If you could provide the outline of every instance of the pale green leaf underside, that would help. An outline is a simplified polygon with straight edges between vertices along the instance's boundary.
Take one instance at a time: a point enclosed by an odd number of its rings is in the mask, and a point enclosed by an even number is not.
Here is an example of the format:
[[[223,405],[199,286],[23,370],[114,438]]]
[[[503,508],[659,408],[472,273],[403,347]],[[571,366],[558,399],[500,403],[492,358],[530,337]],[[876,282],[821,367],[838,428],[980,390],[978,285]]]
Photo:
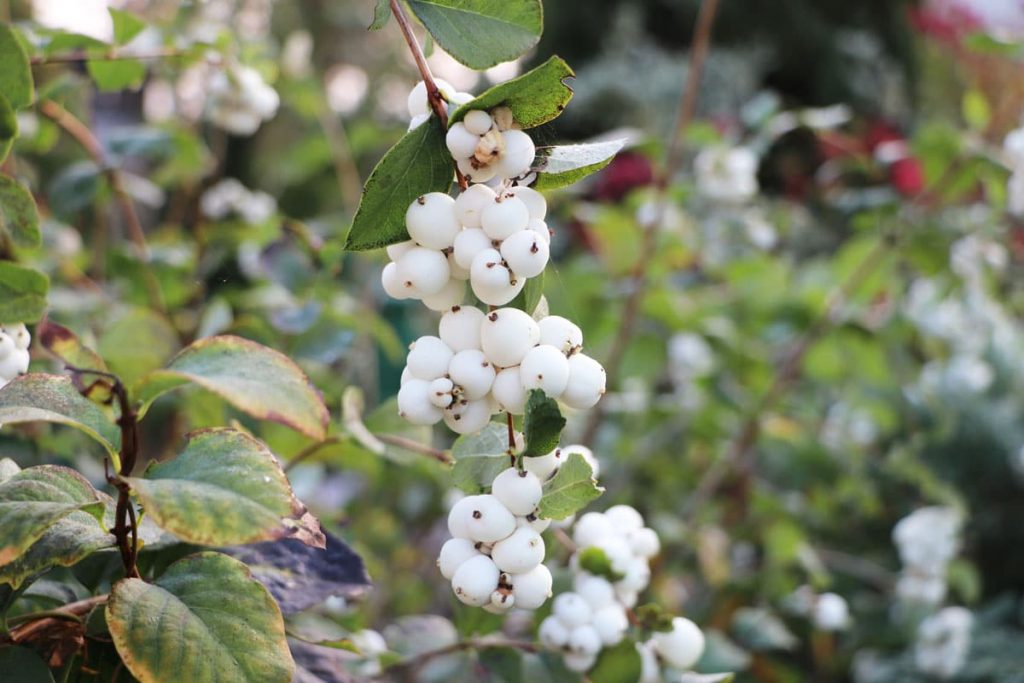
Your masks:
[[[605,142],[552,147],[548,154],[542,156],[542,161],[537,179],[533,186],[537,190],[548,190],[570,185],[607,166],[625,143],[625,139]]]
[[[537,44],[543,28],[543,15],[540,0],[408,0],[409,6],[440,46],[457,60],[473,69],[481,70],[518,57]]]

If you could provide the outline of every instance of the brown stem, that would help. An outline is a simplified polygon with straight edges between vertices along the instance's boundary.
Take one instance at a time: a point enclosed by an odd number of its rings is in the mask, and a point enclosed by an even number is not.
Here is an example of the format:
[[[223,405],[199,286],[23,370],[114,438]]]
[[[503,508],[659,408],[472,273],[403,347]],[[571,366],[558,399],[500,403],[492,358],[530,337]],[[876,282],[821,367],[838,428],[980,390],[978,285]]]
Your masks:
[[[450,464],[455,461],[448,452],[441,450],[402,436],[389,434],[375,434],[376,438],[381,441],[404,449],[426,455],[444,464]]]
[[[629,279],[631,283],[618,330],[604,363],[608,389],[617,386],[623,357],[636,327],[636,321],[648,284],[648,269],[657,246],[657,238],[664,226],[670,181],[680,170],[685,158],[684,135],[693,119],[701,80],[719,0],[702,0],[694,30],[685,83],[682,93],[677,118],[671,134],[665,166],[656,183],[655,214],[650,222],[642,226],[640,253]],[[580,442],[591,447],[603,417],[603,401],[592,410]]]
[[[362,183],[359,172],[354,160],[351,147],[344,125],[339,116],[324,105],[319,113],[319,122],[329,147],[342,201],[343,207],[347,213],[354,214],[362,192]]]
[[[448,120],[447,105],[433,77],[421,47],[414,33],[412,25],[398,0],[390,0],[392,12],[410,50],[426,88],[429,105],[438,118],[443,129],[447,130]],[[455,172],[460,189],[464,190],[468,188],[468,182],[456,165]]]
[[[11,630],[8,636],[11,642],[24,642],[30,640],[34,634],[45,629],[57,621],[72,619],[79,619],[87,614],[95,607],[105,603],[108,598],[107,594],[88,598],[68,604],[54,610],[49,610],[45,613],[40,613],[38,619],[32,619],[26,623]],[[26,619],[33,615],[25,615]]]
[[[143,228],[135,210],[134,204],[124,185],[122,173],[110,164],[102,145],[90,129],[81,121],[59,104],[52,100],[42,100],[39,104],[40,112],[55,123],[77,142],[106,176],[123,217],[131,240],[135,246],[138,257],[144,264],[148,264],[150,257]],[[163,300],[159,284],[151,268],[142,267],[142,275],[152,307],[161,312],[165,311]]]

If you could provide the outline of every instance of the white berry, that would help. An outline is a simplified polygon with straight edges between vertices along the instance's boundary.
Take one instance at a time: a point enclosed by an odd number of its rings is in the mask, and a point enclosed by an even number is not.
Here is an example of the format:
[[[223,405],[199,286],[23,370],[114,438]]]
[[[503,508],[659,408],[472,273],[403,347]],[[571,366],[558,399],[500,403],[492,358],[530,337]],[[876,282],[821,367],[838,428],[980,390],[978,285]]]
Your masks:
[[[447,374],[452,359],[454,355],[451,349],[438,337],[428,335],[419,338],[410,345],[410,350],[406,359],[406,364],[413,376],[425,380],[431,381]]]
[[[492,395],[501,410],[516,415],[523,414],[528,396],[521,382],[519,366],[514,366],[502,370],[497,373],[492,388]],[[527,463],[538,458],[526,458]]]
[[[628,619],[621,605],[616,604],[605,607],[595,612],[592,622],[593,627],[599,636],[603,646],[609,647],[618,644],[622,639],[629,626]]]
[[[493,249],[492,240],[478,227],[471,227],[462,231],[455,237],[453,245],[453,256],[458,265],[466,270],[471,269],[476,256],[486,250]],[[471,187],[487,187],[482,185],[475,185]]]
[[[587,512],[578,519],[573,530],[573,541],[580,548],[594,545],[603,538],[616,534],[613,526],[601,512]]]
[[[595,664],[597,657],[593,654],[567,653],[563,657],[563,662],[567,669],[574,672],[582,673],[587,671]]]
[[[412,240],[407,240],[405,241],[390,245],[386,247],[386,252],[388,256],[392,261],[396,261],[405,253],[417,244]]]
[[[470,272],[470,281],[472,289],[477,298],[487,304],[497,306],[505,304],[512,300],[521,289],[524,281],[516,281],[513,275],[506,266],[497,250],[490,248],[478,253],[473,262]]]
[[[398,268],[406,287],[411,288],[420,296],[438,293],[446,285],[450,277],[450,271],[446,255],[440,251],[417,246],[411,248],[404,253],[397,262]]]
[[[472,541],[462,538],[450,538],[442,547],[437,562],[438,568],[445,579],[452,579],[458,568],[467,560],[480,554]]]
[[[437,293],[422,296],[422,303],[431,310],[440,312],[462,303],[465,297],[466,286],[464,281],[456,279],[450,279],[444,287]]]
[[[492,121],[491,117],[486,111],[480,110],[473,110],[466,113],[463,120],[466,129],[476,136],[481,136],[488,132],[492,126]]]
[[[451,125],[446,135],[446,146],[454,158],[459,159],[466,159],[472,156],[479,142],[479,135],[470,132],[462,122]]]
[[[486,543],[494,543],[510,536],[516,529],[515,516],[492,495],[473,496],[473,502],[466,525],[467,530],[472,539]]]
[[[440,250],[450,247],[461,228],[455,214],[455,200],[448,195],[440,192],[431,192],[417,198],[408,207],[405,218],[406,226],[411,238],[420,245],[431,249]]]
[[[531,513],[537,508],[542,496],[542,484],[539,478],[529,472],[521,473],[514,468],[510,467],[496,476],[492,483],[492,494],[515,515],[525,516]]]
[[[566,389],[560,398],[567,405],[576,409],[587,409],[592,407],[598,402],[605,391],[606,377],[604,368],[596,361],[583,353],[579,353],[569,357],[569,381]]]
[[[447,408],[453,401],[452,391],[454,387],[452,380],[446,377],[441,377],[430,382],[429,395],[429,399],[432,404],[440,408]]]
[[[457,501],[452,507],[449,512],[447,523],[449,532],[453,537],[476,541],[470,534],[468,524],[477,505],[477,499],[481,496],[466,496]]]
[[[660,541],[656,532],[649,528],[643,528],[633,531],[629,536],[629,541],[631,548],[636,555],[646,558],[650,558],[658,554],[660,550]]]
[[[558,595],[553,602],[552,613],[566,626],[572,628],[588,624],[592,616],[592,610],[585,600],[576,593],[566,592]]]
[[[459,352],[452,357],[448,366],[448,375],[455,384],[463,389],[463,397],[470,401],[482,399],[490,392],[496,373],[493,366],[483,352],[477,349],[466,349]]]
[[[494,562],[489,558],[483,555],[477,555],[467,560],[460,565],[452,577],[452,587],[458,599],[463,603],[474,606],[482,606],[490,602],[491,596],[497,585],[500,573]]]
[[[500,177],[513,178],[526,174],[530,169],[536,155],[535,145],[529,135],[519,130],[509,130],[503,133],[505,146],[505,150],[494,164],[496,172]]]
[[[594,626],[588,624],[586,625],[578,626],[571,631],[567,643],[567,647],[571,653],[585,655],[595,656],[600,652],[602,643],[601,638]]]
[[[603,577],[582,573],[577,575],[574,584],[574,591],[578,594],[590,605],[593,610],[599,610],[615,602],[615,595],[613,585]]]
[[[486,399],[456,403],[444,412],[443,418],[446,425],[453,431],[459,434],[468,434],[478,432],[486,426],[494,412]]]
[[[539,338],[539,329],[537,323],[525,312],[512,308],[502,308],[486,314],[481,330],[481,348],[495,366],[504,368],[518,365],[530,350],[536,345]]]
[[[500,570],[513,574],[527,572],[533,569],[543,561],[545,552],[544,542],[541,536],[535,531],[527,527],[518,527],[509,537],[495,543],[492,549],[491,556]]]
[[[549,616],[542,621],[538,630],[538,638],[545,647],[555,650],[560,649],[568,642],[569,630],[565,627],[559,619],[553,616]]]
[[[629,563],[620,582],[623,588],[633,591],[639,592],[645,589],[649,585],[650,579],[650,568],[645,558],[634,557]]]
[[[655,633],[652,639],[657,654],[667,662],[678,669],[687,670],[697,663],[703,653],[705,645],[705,637],[699,628],[691,621],[682,617],[677,617],[672,620],[672,631]]]
[[[509,578],[516,601],[516,607],[523,609],[538,609],[551,596],[553,579],[549,569],[543,564],[539,564],[525,573],[510,574]]]
[[[527,230],[533,232],[542,238],[546,244],[550,245],[552,234],[548,225],[544,220],[538,219],[531,219],[527,225]]]
[[[520,367],[520,376],[525,390],[540,389],[549,397],[557,398],[565,391],[569,381],[569,363],[565,355],[555,347],[541,344],[531,349],[522,360]]]
[[[411,287],[407,286],[401,275],[397,264],[392,262],[385,265],[381,273],[381,284],[386,293],[392,298],[400,300],[408,298],[414,293]]]
[[[604,513],[607,519],[622,533],[627,533],[642,529],[644,522],[642,515],[632,506],[619,504],[608,508]]]
[[[480,347],[480,331],[485,315],[481,310],[470,306],[455,306],[442,315],[439,325],[439,336],[450,349],[457,353],[467,349],[476,349]]]
[[[481,213],[481,226],[488,237],[494,240],[503,240],[515,233],[526,229],[529,219],[529,212],[525,203],[521,200],[513,196],[506,195],[486,204]]]
[[[545,481],[557,468],[560,463],[558,456],[558,448],[543,456],[527,457],[523,459],[524,470],[533,473],[541,482]]]
[[[485,185],[473,185],[458,195],[455,201],[455,211],[457,217],[465,228],[481,228],[480,220],[482,211],[484,207],[494,202],[496,195],[494,191]]]
[[[582,332],[576,324],[561,316],[546,316],[538,322],[540,333],[540,344],[550,345],[567,354],[574,349],[581,347],[583,343],[583,337]]]
[[[524,229],[513,234],[502,242],[500,252],[509,267],[516,275],[528,278],[537,276],[543,271],[549,261],[549,249],[548,242],[531,230]]]
[[[441,410],[430,401],[430,382],[415,378],[406,382],[399,390],[397,400],[400,415],[411,423],[419,425],[433,425],[442,419],[443,415]]]
[[[542,220],[546,217],[547,204],[545,199],[541,193],[524,185],[511,188],[508,193],[514,195],[526,204],[531,219]]]

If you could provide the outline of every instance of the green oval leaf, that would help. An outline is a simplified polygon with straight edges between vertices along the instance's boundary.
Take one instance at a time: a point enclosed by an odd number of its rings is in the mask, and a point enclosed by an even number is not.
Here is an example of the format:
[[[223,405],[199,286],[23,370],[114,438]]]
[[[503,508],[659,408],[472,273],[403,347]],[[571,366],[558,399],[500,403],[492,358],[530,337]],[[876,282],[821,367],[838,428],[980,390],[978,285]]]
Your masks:
[[[46,296],[49,290],[49,281],[46,275],[34,269],[17,265],[9,261],[0,261],[0,321],[7,323],[23,322],[30,323],[37,322],[44,314],[47,304]]]
[[[440,46],[459,62],[476,70],[483,70],[518,57],[537,45],[543,28],[543,14],[540,0],[408,0],[409,6]]]
[[[566,62],[557,56],[553,56],[543,64],[520,76],[491,88],[455,111],[450,118],[450,123],[461,121],[468,111],[480,109],[489,110],[499,106],[507,106],[512,110],[515,121],[524,129],[539,126],[559,116],[571,99],[574,91],[563,81],[575,75]]]
[[[11,177],[0,175],[0,228],[7,233],[15,245],[25,247],[37,247],[41,242],[41,235],[39,227],[39,217],[36,204],[30,192],[21,184]]]
[[[36,337],[44,348],[64,363],[82,369],[88,369],[106,371],[107,367],[103,360],[96,352],[82,344],[78,337],[69,329],[45,318],[36,328]]]
[[[606,167],[625,144],[625,138],[613,141],[551,147],[546,153],[541,153],[542,160],[536,182],[532,185],[535,189],[542,190],[554,189],[570,185]]]
[[[44,661],[34,651],[24,647],[16,646],[6,646],[0,649],[0,671],[5,672],[5,683],[52,683],[54,679],[50,670]]]
[[[523,453],[525,457],[543,456],[557,448],[561,433],[566,424],[566,419],[562,416],[556,401],[548,397],[539,388],[530,391],[525,411],[524,424],[524,434],[526,442],[526,447]]]
[[[143,477],[125,478],[139,498],[147,515],[159,526],[188,542],[204,545],[235,545],[291,537],[321,548],[324,540],[318,524],[295,497],[278,460],[264,443],[234,429],[220,428],[190,433],[185,451],[170,461],[150,464]]]
[[[28,57],[21,43],[15,33],[15,29],[9,24],[0,24],[0,91],[14,109],[20,109],[28,106],[32,103],[34,95],[32,77]]]
[[[99,406],[80,395],[69,377],[37,373],[30,373],[14,379],[0,390],[0,424],[42,421],[68,425],[83,431],[103,445],[115,459],[120,447],[120,431]]]
[[[431,192],[447,192],[451,187],[454,171],[453,162],[445,144],[445,134],[438,120],[433,117],[408,133],[388,151],[374,169],[366,183],[352,226],[345,240],[344,248],[348,250],[362,250],[375,249],[409,239],[405,224],[405,214],[411,202],[421,195]]]
[[[545,483],[543,496],[539,505],[540,517],[560,520],[574,514],[602,494],[605,489],[597,485],[590,466],[580,453],[572,453],[566,462],[560,466],[554,477]]]
[[[92,515],[94,524],[102,523],[103,505],[97,493],[85,478],[73,470],[64,467],[47,465],[25,469],[15,474],[0,484],[0,565],[6,565],[17,559],[51,527],[61,519],[75,511],[82,510]]]
[[[217,394],[239,409],[255,417],[280,423],[318,440],[322,440],[326,435],[329,414],[320,395],[300,368],[287,356],[253,341],[229,335],[201,339],[182,350],[165,368],[146,375],[135,388],[144,413],[151,402],[164,393],[191,382]]]
[[[294,666],[287,644],[282,616],[272,597],[260,583],[253,579],[244,564],[223,554],[208,552],[189,556],[172,564],[164,574],[152,584],[134,578],[122,580],[113,586],[106,608],[107,621],[113,641],[127,668],[142,683],[218,683],[224,681],[235,683],[288,683],[292,678]]]
[[[146,73],[146,66],[138,60],[126,59],[111,60],[97,59],[87,61],[87,70],[99,89],[106,92],[114,92],[129,89],[137,89],[145,79]]]
[[[0,92],[0,162],[4,161],[13,145],[14,140],[17,136],[19,131],[16,113],[14,109],[4,95]]]
[[[452,470],[452,483],[458,488],[468,493],[474,494],[479,493],[489,487],[496,476],[511,465],[508,450],[507,426],[492,422],[477,433],[460,436],[453,444],[452,455],[455,460]]]
[[[108,359],[110,368],[128,386],[132,386],[146,374],[163,366],[180,348],[176,331],[164,316],[145,308],[131,308],[103,330],[97,342],[99,354]]]
[[[379,30],[385,26],[391,18],[391,13],[390,0],[376,0],[373,20],[368,29],[374,31]]]
[[[640,678],[642,671],[642,659],[636,647],[635,641],[630,638],[626,638],[613,647],[603,649],[595,665],[588,674],[588,678],[594,683],[636,683]]]

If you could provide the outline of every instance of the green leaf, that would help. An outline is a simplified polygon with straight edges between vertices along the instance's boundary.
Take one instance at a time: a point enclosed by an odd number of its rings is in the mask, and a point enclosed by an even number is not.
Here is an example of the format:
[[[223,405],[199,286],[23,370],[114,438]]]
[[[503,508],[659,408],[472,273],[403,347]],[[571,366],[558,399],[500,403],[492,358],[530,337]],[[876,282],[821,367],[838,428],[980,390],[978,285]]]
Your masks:
[[[390,0],[377,0],[375,6],[373,20],[367,30],[377,31],[386,26],[390,19],[392,14],[390,4]]]
[[[613,647],[603,649],[595,665],[588,674],[588,678],[594,683],[635,683],[639,681],[642,670],[642,660],[636,646],[636,642],[630,638],[626,638]]]
[[[476,494],[487,488],[498,474],[509,467],[511,461],[508,453],[507,432],[506,426],[491,422],[478,433],[460,436],[452,446],[452,455],[455,460],[452,470],[452,484],[467,493]]]
[[[546,396],[542,390],[535,389],[530,391],[525,411],[524,426],[524,433],[526,445],[523,455],[527,457],[534,457],[546,455],[557,448],[562,431],[566,424],[566,420],[561,414],[556,401]]]
[[[104,60],[95,59],[87,61],[87,70],[100,90],[107,92],[114,92],[129,89],[136,89],[141,85],[146,75],[146,67],[141,61],[132,59]]]
[[[33,650],[18,646],[7,646],[0,649],[0,671],[4,672],[4,683],[54,683],[52,673],[44,661]]]
[[[675,615],[667,611],[660,605],[656,603],[649,603],[635,608],[635,616],[640,628],[650,631],[669,632],[673,630],[672,622]]]
[[[579,566],[591,574],[604,577],[613,582],[621,580],[625,576],[612,568],[611,562],[604,550],[596,546],[590,546],[581,550],[578,554]]]
[[[69,425],[86,433],[104,446],[115,459],[120,447],[120,431],[98,405],[81,396],[68,377],[38,373],[30,373],[14,379],[0,390],[0,424],[5,424],[42,421]]]
[[[543,270],[538,276],[528,279],[523,289],[508,305],[523,311],[532,316],[538,305],[544,290],[544,283],[545,273]]]
[[[232,429],[220,428],[190,433],[185,451],[170,461],[150,464],[143,476],[125,478],[139,498],[146,513],[157,525],[188,542],[204,545],[235,545],[292,537],[322,548],[324,540],[318,524],[295,497],[278,460],[263,443],[244,433]]]
[[[504,683],[520,683],[524,680],[523,675],[523,654],[520,650],[509,647],[484,647],[477,652],[480,664],[489,675],[488,680]]]
[[[128,43],[146,28],[145,22],[137,16],[129,12],[112,8],[107,8],[112,19],[113,25],[114,42],[118,45],[123,45]]]
[[[46,298],[49,288],[49,281],[46,275],[34,269],[17,265],[9,261],[0,261],[0,321],[7,323],[23,322],[30,323],[37,322],[44,314],[47,304]]]
[[[88,369],[105,371],[107,367],[103,360],[96,352],[82,344],[78,337],[70,330],[45,318],[36,328],[36,337],[44,348],[64,363],[82,369]],[[93,379],[87,376],[86,380]]]
[[[450,118],[450,123],[461,121],[469,110],[490,110],[499,106],[507,106],[512,110],[514,119],[522,128],[527,129],[541,125],[559,116],[571,99],[574,91],[563,81],[575,75],[571,68],[559,57],[553,56],[543,64],[516,78],[491,88],[455,111]]]
[[[554,477],[547,481],[544,486],[544,494],[539,505],[540,517],[556,520],[564,519],[581,509],[602,494],[604,489],[596,484],[590,466],[580,453],[572,453],[566,462],[561,465]]]
[[[541,153],[542,161],[536,181],[533,186],[536,190],[545,190],[554,189],[570,185],[606,167],[625,144],[625,138],[613,141],[551,147],[547,153]]]
[[[107,621],[113,641],[127,668],[142,683],[213,683],[221,681],[236,683],[290,683],[295,667],[288,647],[281,613],[268,591],[252,577],[244,564],[223,554],[207,552],[187,557],[174,563],[152,584],[133,578],[121,580],[113,586],[106,608]]]
[[[85,478],[73,470],[58,466],[44,465],[20,471],[0,484],[0,566],[8,564],[17,559],[51,527],[59,520],[77,510],[83,510],[93,516],[95,524],[102,521],[103,505],[97,493]]]
[[[0,91],[14,109],[20,109],[29,106],[34,99],[33,81],[28,57],[13,27],[9,24],[0,24]]]
[[[16,113],[14,109],[4,95],[0,92],[0,162],[2,162],[7,156],[19,131]]]
[[[16,246],[27,247],[38,247],[41,242],[38,211],[34,200],[28,189],[11,177],[0,175],[0,229],[6,232]]]
[[[179,348],[177,333],[165,317],[146,308],[132,308],[119,317],[103,331],[98,341],[98,350],[101,357],[110,359],[109,365],[112,371],[119,376],[126,386],[132,386],[148,373],[161,367]]]
[[[445,134],[435,116],[405,135],[396,145],[389,150],[373,170],[365,185],[360,203],[344,245],[346,250],[366,250],[382,247],[409,239],[405,224],[405,214],[412,201],[428,192],[447,192],[451,187],[454,170],[453,163],[445,143]]]
[[[540,0],[407,0],[410,8],[442,48],[458,61],[475,70],[484,70],[502,62],[513,60],[534,47],[539,40],[543,27],[543,14]]]
[[[321,396],[300,368],[287,356],[249,340],[228,335],[205,338],[195,342],[184,349],[163,369],[154,371],[142,379],[136,388],[143,412],[157,396],[191,382],[217,394],[239,409],[255,417],[280,423],[318,440],[325,438],[329,416]]]

